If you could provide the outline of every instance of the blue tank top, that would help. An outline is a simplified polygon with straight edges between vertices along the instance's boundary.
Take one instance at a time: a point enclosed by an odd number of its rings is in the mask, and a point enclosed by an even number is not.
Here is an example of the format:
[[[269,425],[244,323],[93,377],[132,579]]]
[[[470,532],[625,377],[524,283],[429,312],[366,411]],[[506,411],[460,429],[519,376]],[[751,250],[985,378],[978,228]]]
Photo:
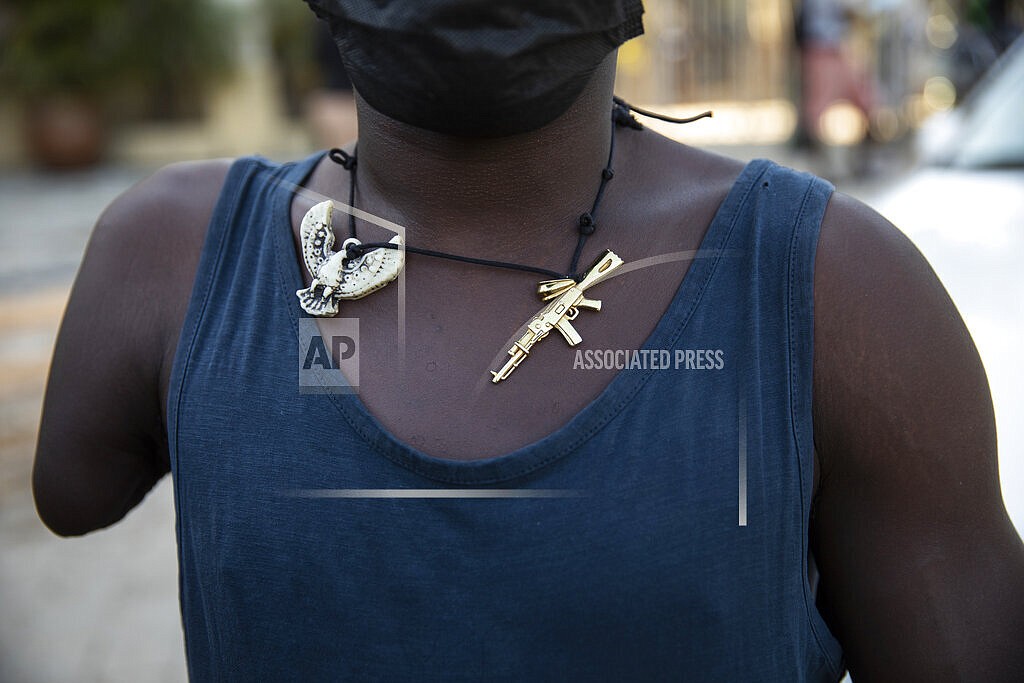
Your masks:
[[[842,675],[841,651],[816,609],[807,578],[808,523],[812,485],[812,269],[819,227],[832,187],[823,181],[760,160],[748,164],[716,214],[673,301],[643,347],[654,352],[632,358],[600,395],[559,430],[510,454],[478,461],[452,461],[427,456],[390,435],[353,394],[299,392],[299,328],[303,315],[294,292],[304,286],[290,231],[289,202],[322,155],[286,165],[249,157],[232,165],[211,221],[173,368],[168,404],[168,432],[176,503],[181,605],[190,678],[196,681],[446,680],[554,680],[837,681]]]

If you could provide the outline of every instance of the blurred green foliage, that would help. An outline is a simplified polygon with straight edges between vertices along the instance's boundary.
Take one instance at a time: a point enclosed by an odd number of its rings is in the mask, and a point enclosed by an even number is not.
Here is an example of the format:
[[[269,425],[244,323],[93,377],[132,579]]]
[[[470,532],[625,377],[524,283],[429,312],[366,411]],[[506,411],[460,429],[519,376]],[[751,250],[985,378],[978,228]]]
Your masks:
[[[5,91],[30,99],[61,93],[101,99],[152,99],[157,102],[168,92],[190,93],[229,71],[234,53],[230,11],[224,4],[209,0],[6,0],[0,21],[0,86]]]
[[[323,78],[315,54],[315,30],[317,26],[317,19],[306,3],[299,0],[260,0],[260,4],[268,23],[270,46],[280,75],[284,99],[289,115],[298,116],[301,111],[301,103],[308,94],[322,83]]]

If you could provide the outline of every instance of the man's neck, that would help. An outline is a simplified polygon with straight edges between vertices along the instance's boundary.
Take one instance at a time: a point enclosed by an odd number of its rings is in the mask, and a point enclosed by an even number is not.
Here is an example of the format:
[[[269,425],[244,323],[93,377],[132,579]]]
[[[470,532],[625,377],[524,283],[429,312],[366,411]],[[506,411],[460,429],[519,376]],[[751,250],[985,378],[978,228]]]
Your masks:
[[[411,244],[493,257],[496,253],[479,253],[482,246],[527,253],[519,246],[539,240],[549,249],[555,242],[564,242],[566,253],[571,252],[575,221],[592,205],[610,149],[614,53],[603,63],[570,109],[553,122],[536,131],[502,138],[461,138],[434,133],[389,119],[358,99],[360,132],[357,205],[382,214],[408,227]]]

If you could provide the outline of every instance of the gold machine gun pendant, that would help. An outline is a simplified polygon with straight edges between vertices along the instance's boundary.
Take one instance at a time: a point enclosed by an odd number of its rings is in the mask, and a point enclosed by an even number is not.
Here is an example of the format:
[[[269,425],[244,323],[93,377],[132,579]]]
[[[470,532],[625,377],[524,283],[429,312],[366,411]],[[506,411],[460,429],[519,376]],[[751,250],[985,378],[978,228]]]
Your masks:
[[[514,370],[528,356],[533,345],[548,335],[552,329],[557,329],[571,347],[578,344],[583,340],[571,323],[582,308],[597,311],[601,310],[601,301],[585,298],[584,291],[607,278],[625,262],[610,250],[606,250],[602,256],[591,266],[579,282],[568,278],[542,281],[538,285],[537,292],[541,300],[550,302],[530,320],[523,335],[512,345],[508,352],[511,357],[500,370],[491,371],[492,383],[497,383],[509,377]]]

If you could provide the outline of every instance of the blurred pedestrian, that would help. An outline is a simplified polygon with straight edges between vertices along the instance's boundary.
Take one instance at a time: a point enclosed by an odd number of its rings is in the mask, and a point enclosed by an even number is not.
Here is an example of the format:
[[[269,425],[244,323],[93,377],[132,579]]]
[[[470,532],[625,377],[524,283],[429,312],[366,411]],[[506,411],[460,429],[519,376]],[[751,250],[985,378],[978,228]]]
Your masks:
[[[798,9],[795,36],[800,56],[801,94],[800,111],[802,139],[814,144],[827,142],[822,126],[823,116],[830,106],[840,103],[847,103],[857,107],[866,122],[872,109],[873,100],[871,86],[866,70],[852,62],[844,47],[851,30],[851,10],[846,0],[801,0]]]

